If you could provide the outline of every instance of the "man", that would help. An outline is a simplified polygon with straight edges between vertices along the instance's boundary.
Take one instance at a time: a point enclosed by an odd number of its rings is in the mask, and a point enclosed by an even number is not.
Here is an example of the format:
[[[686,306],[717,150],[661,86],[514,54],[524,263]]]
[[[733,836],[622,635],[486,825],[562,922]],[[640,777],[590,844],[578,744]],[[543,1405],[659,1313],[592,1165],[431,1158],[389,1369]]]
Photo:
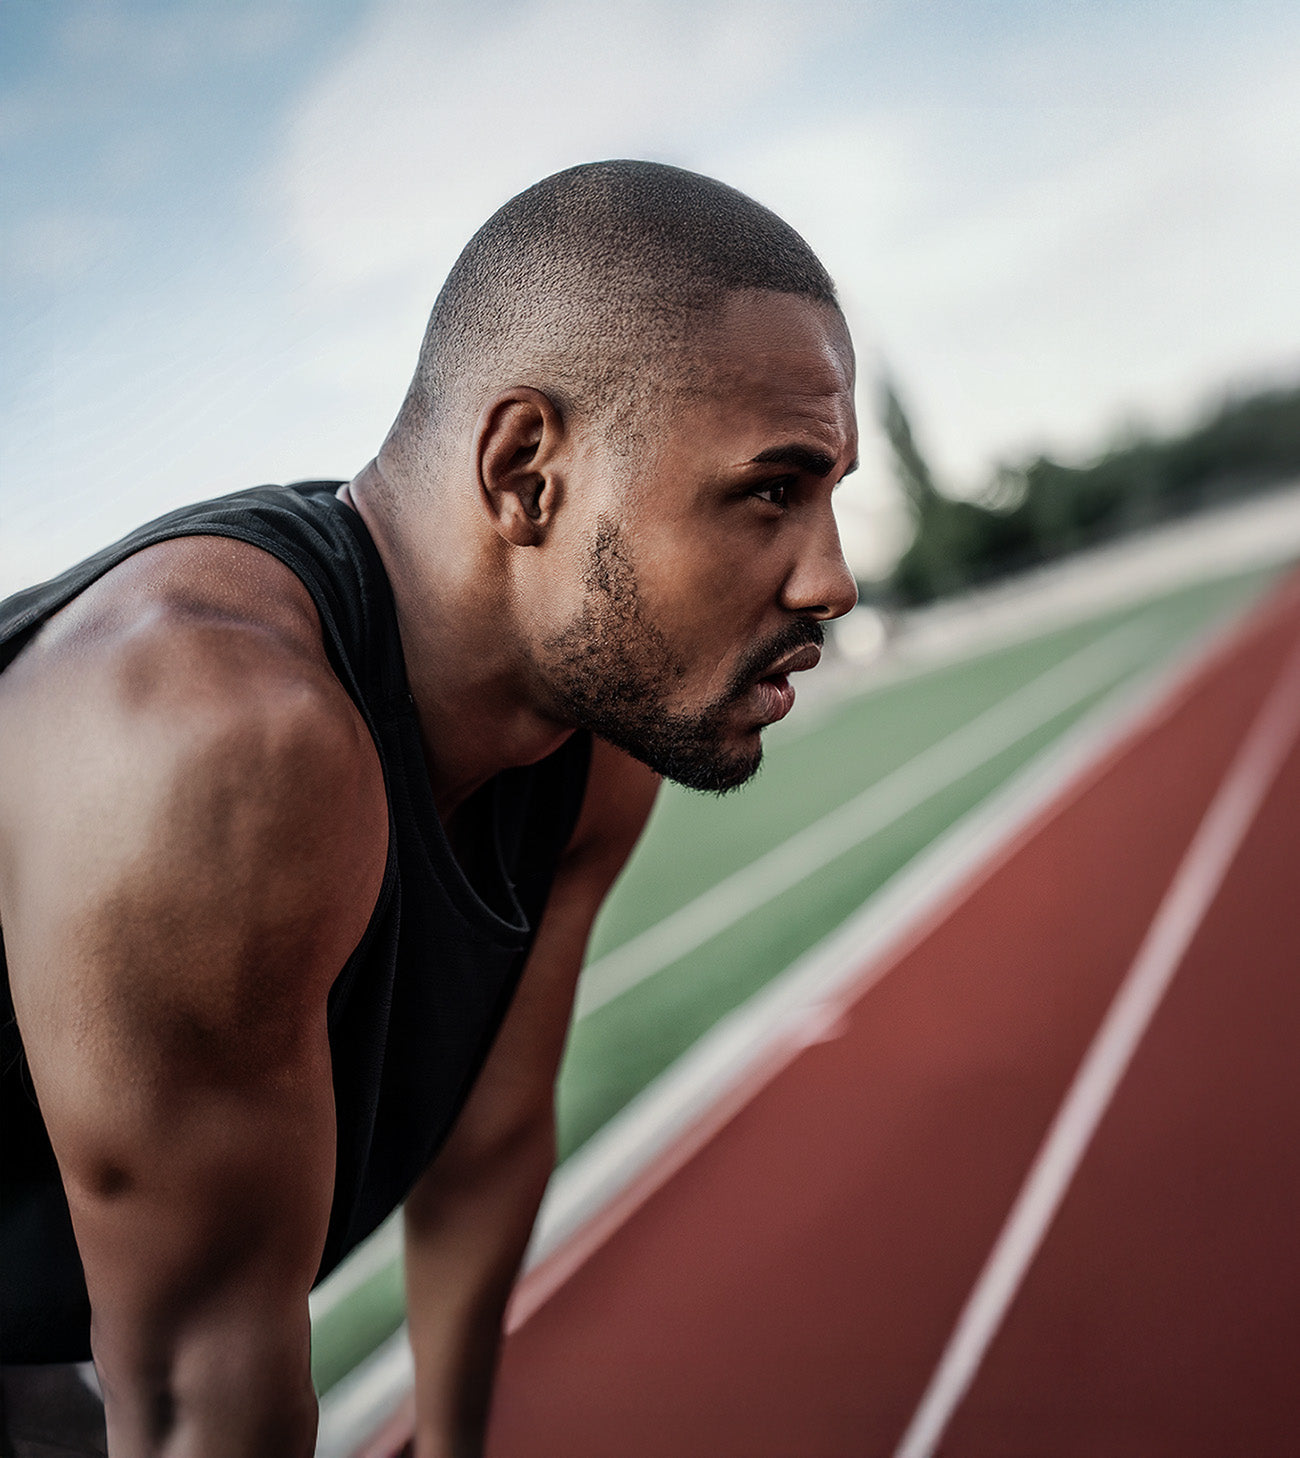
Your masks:
[[[4,1111],[12,1146],[0,1238],[6,1274],[5,1362],[96,1362],[112,1455],[309,1455],[315,1429],[307,1307],[308,1289],[403,1201],[419,1458],[481,1451],[501,1316],[553,1159],[552,1090],[585,941],[595,913],[646,820],[660,775],[713,792],[741,784],[759,766],[761,729],[790,710],[788,674],[815,664],[823,625],[855,602],[831,511],[831,490],[855,462],[852,347],[828,277],[802,239],[767,210],[717,182],[656,164],[615,161],[560,172],[507,203],[468,244],[436,302],[410,392],[380,453],[353,481],[257,489],[166,517],[47,587],[11,599],[0,622],[0,914],[13,1010],[3,1051]]]

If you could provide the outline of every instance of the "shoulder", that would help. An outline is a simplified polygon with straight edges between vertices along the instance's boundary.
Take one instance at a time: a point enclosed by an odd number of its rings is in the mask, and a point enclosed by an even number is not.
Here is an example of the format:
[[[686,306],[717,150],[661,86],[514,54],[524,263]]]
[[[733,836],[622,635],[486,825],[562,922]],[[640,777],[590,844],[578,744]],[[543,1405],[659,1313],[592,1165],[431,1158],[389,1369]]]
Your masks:
[[[332,733],[353,741],[361,721],[328,662],[315,609],[305,587],[289,569],[262,550],[232,539],[194,536],[151,545],[114,568],[53,616],[0,678],[0,724],[10,742],[21,744],[25,738],[87,739],[165,729],[164,742],[197,748],[227,734],[314,725],[328,746]],[[64,736],[57,727],[72,714],[79,733]]]
[[[42,959],[57,954],[75,961],[87,954],[101,976],[168,977],[177,958],[207,969],[217,983],[282,955],[300,981],[327,984],[361,935],[378,892],[387,846],[386,802],[377,755],[360,715],[330,668],[311,601],[294,575],[264,552],[224,538],[190,538],[150,547],[108,574],[49,623],[0,680],[0,729],[6,748],[0,779],[0,902],[8,944],[40,946]],[[201,997],[203,977],[184,984]]]
[[[321,636],[310,594],[294,573],[270,553],[234,538],[200,535],[166,540],[142,548],[103,574],[48,619],[11,665],[0,682],[32,682],[74,664],[80,667],[113,666],[112,654],[140,645],[157,648],[181,633],[206,628],[262,634],[267,644],[309,652]]]

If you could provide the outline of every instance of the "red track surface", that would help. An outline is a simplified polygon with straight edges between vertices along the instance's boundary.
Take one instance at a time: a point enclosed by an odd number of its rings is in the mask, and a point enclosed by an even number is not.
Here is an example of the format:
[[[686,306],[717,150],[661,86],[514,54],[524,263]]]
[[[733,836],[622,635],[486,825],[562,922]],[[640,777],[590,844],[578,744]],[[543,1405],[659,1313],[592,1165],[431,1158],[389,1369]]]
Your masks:
[[[669,1179],[655,1187],[507,1341],[490,1448],[491,1458],[858,1458],[895,1452],[1049,1127],[1205,813],[1300,633],[1300,582],[1291,582],[1182,688],[892,956],[890,970],[852,1003],[836,1035],[788,1059]],[[1300,751],[1296,745],[1198,930],[938,1451],[953,1458],[1300,1454],[1300,910],[1296,847],[1300,804]]]

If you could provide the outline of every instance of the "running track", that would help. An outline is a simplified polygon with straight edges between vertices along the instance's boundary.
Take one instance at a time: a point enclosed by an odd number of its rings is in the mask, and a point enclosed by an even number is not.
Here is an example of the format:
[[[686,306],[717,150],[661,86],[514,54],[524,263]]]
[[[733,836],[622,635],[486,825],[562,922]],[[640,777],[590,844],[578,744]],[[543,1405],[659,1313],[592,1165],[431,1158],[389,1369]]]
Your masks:
[[[545,1262],[524,1280],[504,1356],[490,1458],[1016,1458],[1300,1454],[1300,668],[1300,581],[1292,579],[1154,711],[921,926],[845,999],[841,1018],[788,1049],[697,1130],[689,1153],[650,1171],[585,1243],[584,1259],[556,1286]]]

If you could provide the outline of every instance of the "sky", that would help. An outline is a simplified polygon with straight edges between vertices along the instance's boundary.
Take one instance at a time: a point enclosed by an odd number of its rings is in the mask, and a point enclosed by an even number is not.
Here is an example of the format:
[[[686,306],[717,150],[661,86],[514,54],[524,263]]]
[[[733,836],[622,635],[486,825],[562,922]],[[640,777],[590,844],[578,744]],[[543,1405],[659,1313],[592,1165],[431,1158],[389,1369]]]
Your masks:
[[[1300,6],[1285,0],[477,0],[0,0],[0,594],[47,576],[164,509],[261,481],[351,476],[376,452],[408,381],[428,308],[458,250],[495,206],[551,170],[603,156],[645,156],[713,174],[773,206],[809,239],[836,278],[859,352],[864,469],[839,493],[846,548],[864,575],[883,570],[907,533],[873,417],[872,382],[888,368],[941,482],[962,493],[1039,449],[1083,459],[1135,428],[1176,429],[1228,391],[1300,377]]]

